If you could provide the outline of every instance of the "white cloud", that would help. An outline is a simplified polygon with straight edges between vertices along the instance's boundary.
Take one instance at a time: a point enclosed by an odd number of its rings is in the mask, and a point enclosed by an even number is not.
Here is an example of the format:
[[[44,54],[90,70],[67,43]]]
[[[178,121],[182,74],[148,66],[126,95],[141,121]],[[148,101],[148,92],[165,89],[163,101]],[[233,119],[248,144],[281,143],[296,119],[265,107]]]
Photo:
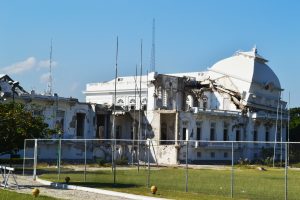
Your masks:
[[[23,61],[17,62],[5,67],[0,68],[0,73],[2,73],[10,75],[17,74],[21,74],[28,71],[35,69],[39,70],[41,69],[48,68],[50,64],[50,60],[39,60],[34,57],[29,57]],[[57,62],[56,61],[52,61],[52,65],[53,67],[57,66]]]
[[[26,59],[26,60],[18,62],[2,68],[3,69],[0,69],[1,72],[7,74],[11,75],[14,74],[20,74],[24,72],[28,71],[35,67],[35,66],[37,62],[35,57],[30,57]]]
[[[47,83],[48,82],[50,77],[50,73],[45,73],[41,75],[40,78],[40,82],[43,83]]]

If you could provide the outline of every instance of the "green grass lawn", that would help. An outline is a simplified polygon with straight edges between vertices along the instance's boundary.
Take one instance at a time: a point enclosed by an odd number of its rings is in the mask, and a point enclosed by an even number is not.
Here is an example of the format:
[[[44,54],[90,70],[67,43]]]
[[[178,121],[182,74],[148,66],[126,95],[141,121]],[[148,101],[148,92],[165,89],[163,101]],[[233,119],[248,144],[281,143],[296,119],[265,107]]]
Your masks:
[[[150,177],[150,185],[155,185],[159,188],[156,197],[161,197],[177,199],[230,199],[231,191],[231,170],[194,169],[188,169],[188,193],[185,192],[185,187],[186,173],[185,169],[179,168],[158,168],[160,169],[151,168]],[[234,190],[233,195],[235,199],[284,199],[285,192],[284,189],[285,184],[284,175],[284,169],[278,169],[268,168],[267,171],[260,171],[256,169],[238,168],[236,167],[234,171]],[[113,178],[111,170],[100,170],[87,173],[87,182],[83,182],[84,177],[82,172],[77,172],[65,169],[61,175],[62,183],[65,176],[71,177],[71,184],[112,190],[137,194],[153,196],[147,186],[147,171],[143,167],[138,173],[136,169],[117,170],[116,177],[116,185],[113,184]],[[288,170],[288,199],[300,199],[300,171]],[[39,177],[49,180],[57,182],[57,174],[50,172]]]
[[[8,190],[2,189],[1,187],[0,192],[0,200],[35,200],[33,199],[40,200],[55,200],[55,198],[48,197],[44,196],[39,196],[36,198],[35,199],[32,195],[28,194],[23,194]]]

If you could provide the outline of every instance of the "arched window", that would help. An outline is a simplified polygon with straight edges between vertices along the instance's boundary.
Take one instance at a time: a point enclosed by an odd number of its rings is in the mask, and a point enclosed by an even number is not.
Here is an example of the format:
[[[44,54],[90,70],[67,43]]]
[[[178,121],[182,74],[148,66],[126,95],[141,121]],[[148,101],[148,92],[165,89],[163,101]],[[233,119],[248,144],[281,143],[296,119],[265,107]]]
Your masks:
[[[129,101],[130,104],[135,104],[136,103],[135,99],[130,99],[130,103]]]
[[[147,99],[145,98],[142,99],[142,104],[147,104]]]
[[[118,99],[117,104],[122,105],[124,104],[124,100],[122,99]]]

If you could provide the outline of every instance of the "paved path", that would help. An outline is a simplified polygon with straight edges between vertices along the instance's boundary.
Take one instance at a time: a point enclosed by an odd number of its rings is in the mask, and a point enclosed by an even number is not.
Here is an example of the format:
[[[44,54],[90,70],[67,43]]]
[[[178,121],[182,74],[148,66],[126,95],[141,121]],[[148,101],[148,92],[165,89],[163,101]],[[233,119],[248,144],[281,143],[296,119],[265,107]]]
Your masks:
[[[133,199],[134,198],[126,198],[126,195],[122,197],[118,196],[114,196],[97,193],[78,190],[62,189],[54,188],[32,180],[32,176],[22,176],[18,175],[17,177],[17,181],[20,187],[18,191],[15,187],[14,191],[21,193],[29,193],[31,194],[33,188],[38,188],[40,191],[40,195],[48,196],[57,198],[62,199],[83,200],[116,200],[120,199],[125,200]],[[138,197],[134,199],[155,199],[156,198],[133,195],[132,196],[136,196]],[[121,194],[127,194],[125,193],[119,193]],[[128,195],[131,196],[129,193]]]

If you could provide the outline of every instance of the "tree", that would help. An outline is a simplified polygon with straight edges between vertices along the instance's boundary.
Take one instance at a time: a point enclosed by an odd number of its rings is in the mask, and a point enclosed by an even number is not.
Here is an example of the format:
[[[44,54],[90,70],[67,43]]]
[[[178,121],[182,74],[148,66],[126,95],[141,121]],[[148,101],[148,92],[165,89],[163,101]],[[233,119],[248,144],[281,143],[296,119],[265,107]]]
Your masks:
[[[42,117],[37,116],[33,116],[32,112],[26,109],[24,105],[19,103],[12,102],[10,103],[0,103],[0,154],[12,154],[23,148],[24,141],[25,139],[44,138],[49,137],[53,132],[44,121]]]
[[[291,108],[290,111],[290,141],[293,142],[300,142],[300,108]],[[289,154],[291,163],[292,162],[299,162],[300,160],[300,145],[298,144],[290,144],[290,149]]]

